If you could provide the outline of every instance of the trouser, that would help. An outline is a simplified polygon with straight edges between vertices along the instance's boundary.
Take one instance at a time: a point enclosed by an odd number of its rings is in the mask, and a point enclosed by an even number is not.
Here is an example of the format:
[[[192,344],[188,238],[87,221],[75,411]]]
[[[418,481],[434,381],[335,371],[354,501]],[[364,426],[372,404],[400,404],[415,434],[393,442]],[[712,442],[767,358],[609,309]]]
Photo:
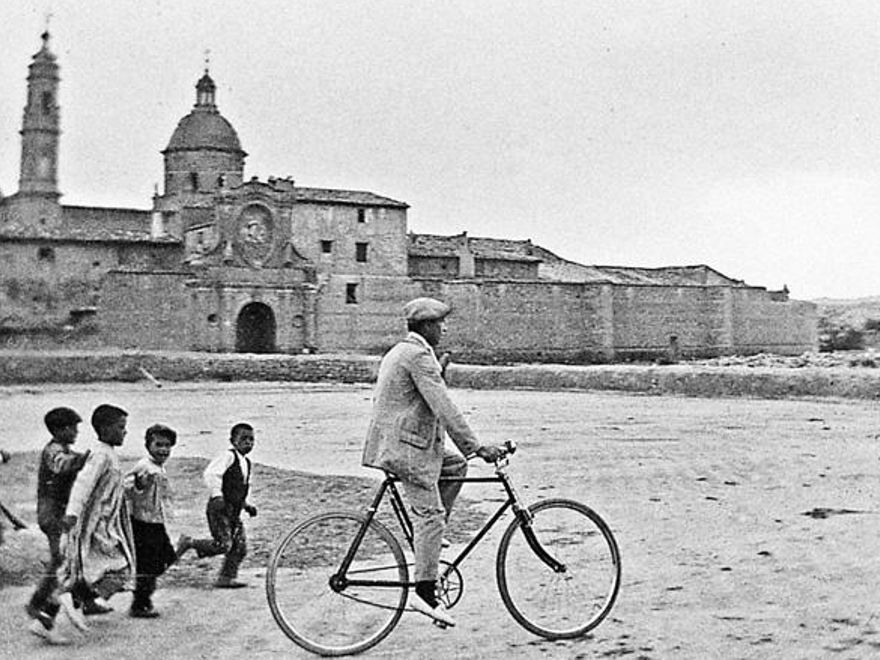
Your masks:
[[[132,608],[148,609],[152,606],[151,598],[156,588],[157,578],[170,566],[176,561],[176,552],[170,541],[164,523],[151,523],[131,518],[134,539],[136,562],[136,574]]]
[[[462,482],[441,482],[428,487],[400,480],[411,511],[413,524],[415,565],[414,576],[415,581],[436,580],[443,533],[456,498],[462,487]],[[464,477],[467,473],[467,461],[459,454],[446,451],[443,458],[441,477]]]
[[[50,556],[43,575],[29,602],[29,609],[47,614],[49,622],[55,617],[60,607],[53,597],[58,585],[57,573],[62,564],[64,559],[60,549],[61,531],[42,529],[48,540]]]
[[[225,558],[219,574],[221,578],[233,579],[237,577],[239,566],[246,555],[247,549],[245,529],[240,517],[240,512],[229,512],[223,499],[219,497],[211,497],[207,503],[206,514],[212,539],[194,539],[191,544],[200,558],[225,554]]]

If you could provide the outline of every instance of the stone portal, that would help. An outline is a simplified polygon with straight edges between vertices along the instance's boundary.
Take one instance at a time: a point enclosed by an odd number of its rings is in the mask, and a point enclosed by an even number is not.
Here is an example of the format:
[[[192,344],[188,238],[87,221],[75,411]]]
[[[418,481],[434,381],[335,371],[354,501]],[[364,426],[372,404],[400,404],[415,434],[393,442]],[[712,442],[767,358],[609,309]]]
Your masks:
[[[276,325],[275,316],[271,308],[263,303],[254,302],[245,305],[239,313],[236,325],[236,352],[269,353],[276,351]]]

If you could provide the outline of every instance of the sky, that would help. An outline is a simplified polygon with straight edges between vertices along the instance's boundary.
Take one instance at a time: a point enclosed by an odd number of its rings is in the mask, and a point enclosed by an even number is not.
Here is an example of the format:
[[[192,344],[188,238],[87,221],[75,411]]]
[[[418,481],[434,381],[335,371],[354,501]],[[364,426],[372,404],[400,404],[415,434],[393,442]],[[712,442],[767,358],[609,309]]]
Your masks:
[[[50,15],[51,47],[61,67],[61,136],[59,176],[62,203],[147,209],[163,175],[162,154],[178,121],[191,110],[207,55],[221,113],[233,124],[247,153],[245,177],[292,176],[298,185],[368,191],[409,203],[409,227],[414,232],[529,239],[565,258],[588,264],[651,267],[706,264],[728,276],[774,290],[786,285],[795,299],[880,296],[880,4],[874,0],[540,0],[343,0],[61,0],[0,1],[0,191],[7,196],[17,189],[27,69]]]

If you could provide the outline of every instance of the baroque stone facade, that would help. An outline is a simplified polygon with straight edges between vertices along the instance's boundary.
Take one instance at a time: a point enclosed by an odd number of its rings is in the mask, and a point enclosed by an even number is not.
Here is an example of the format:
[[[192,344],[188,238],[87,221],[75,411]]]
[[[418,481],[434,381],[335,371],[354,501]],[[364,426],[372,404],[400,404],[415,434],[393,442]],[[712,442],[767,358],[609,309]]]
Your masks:
[[[793,353],[811,349],[816,341],[815,305],[789,300],[787,291],[772,292],[731,279],[705,266],[644,269],[584,265],[568,261],[528,241],[407,233],[407,204],[369,192],[301,187],[290,178],[245,179],[246,155],[235,130],[217,108],[216,87],[207,70],[197,82],[195,105],[177,124],[164,151],[164,185],[147,210],[62,206],[57,182],[60,112],[56,103],[59,81],[58,66],[45,33],[42,46],[31,62],[22,130],[20,191],[0,201],[0,332],[19,335],[53,326],[70,328],[87,319],[98,344],[129,348],[240,352],[380,352],[392,344],[404,330],[399,311],[404,301],[418,295],[435,295],[453,303],[456,318],[446,343],[459,357],[480,361],[512,360],[603,361],[664,355],[711,355],[767,351]]]

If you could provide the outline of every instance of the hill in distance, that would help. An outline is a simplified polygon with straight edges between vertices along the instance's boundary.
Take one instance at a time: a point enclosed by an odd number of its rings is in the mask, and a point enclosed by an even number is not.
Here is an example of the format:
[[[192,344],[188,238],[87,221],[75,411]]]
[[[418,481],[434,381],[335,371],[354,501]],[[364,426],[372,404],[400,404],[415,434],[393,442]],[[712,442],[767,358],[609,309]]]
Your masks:
[[[821,298],[811,301],[818,305],[819,317],[835,322],[840,325],[847,325],[856,329],[861,329],[867,320],[880,320],[880,295],[848,299]]]

